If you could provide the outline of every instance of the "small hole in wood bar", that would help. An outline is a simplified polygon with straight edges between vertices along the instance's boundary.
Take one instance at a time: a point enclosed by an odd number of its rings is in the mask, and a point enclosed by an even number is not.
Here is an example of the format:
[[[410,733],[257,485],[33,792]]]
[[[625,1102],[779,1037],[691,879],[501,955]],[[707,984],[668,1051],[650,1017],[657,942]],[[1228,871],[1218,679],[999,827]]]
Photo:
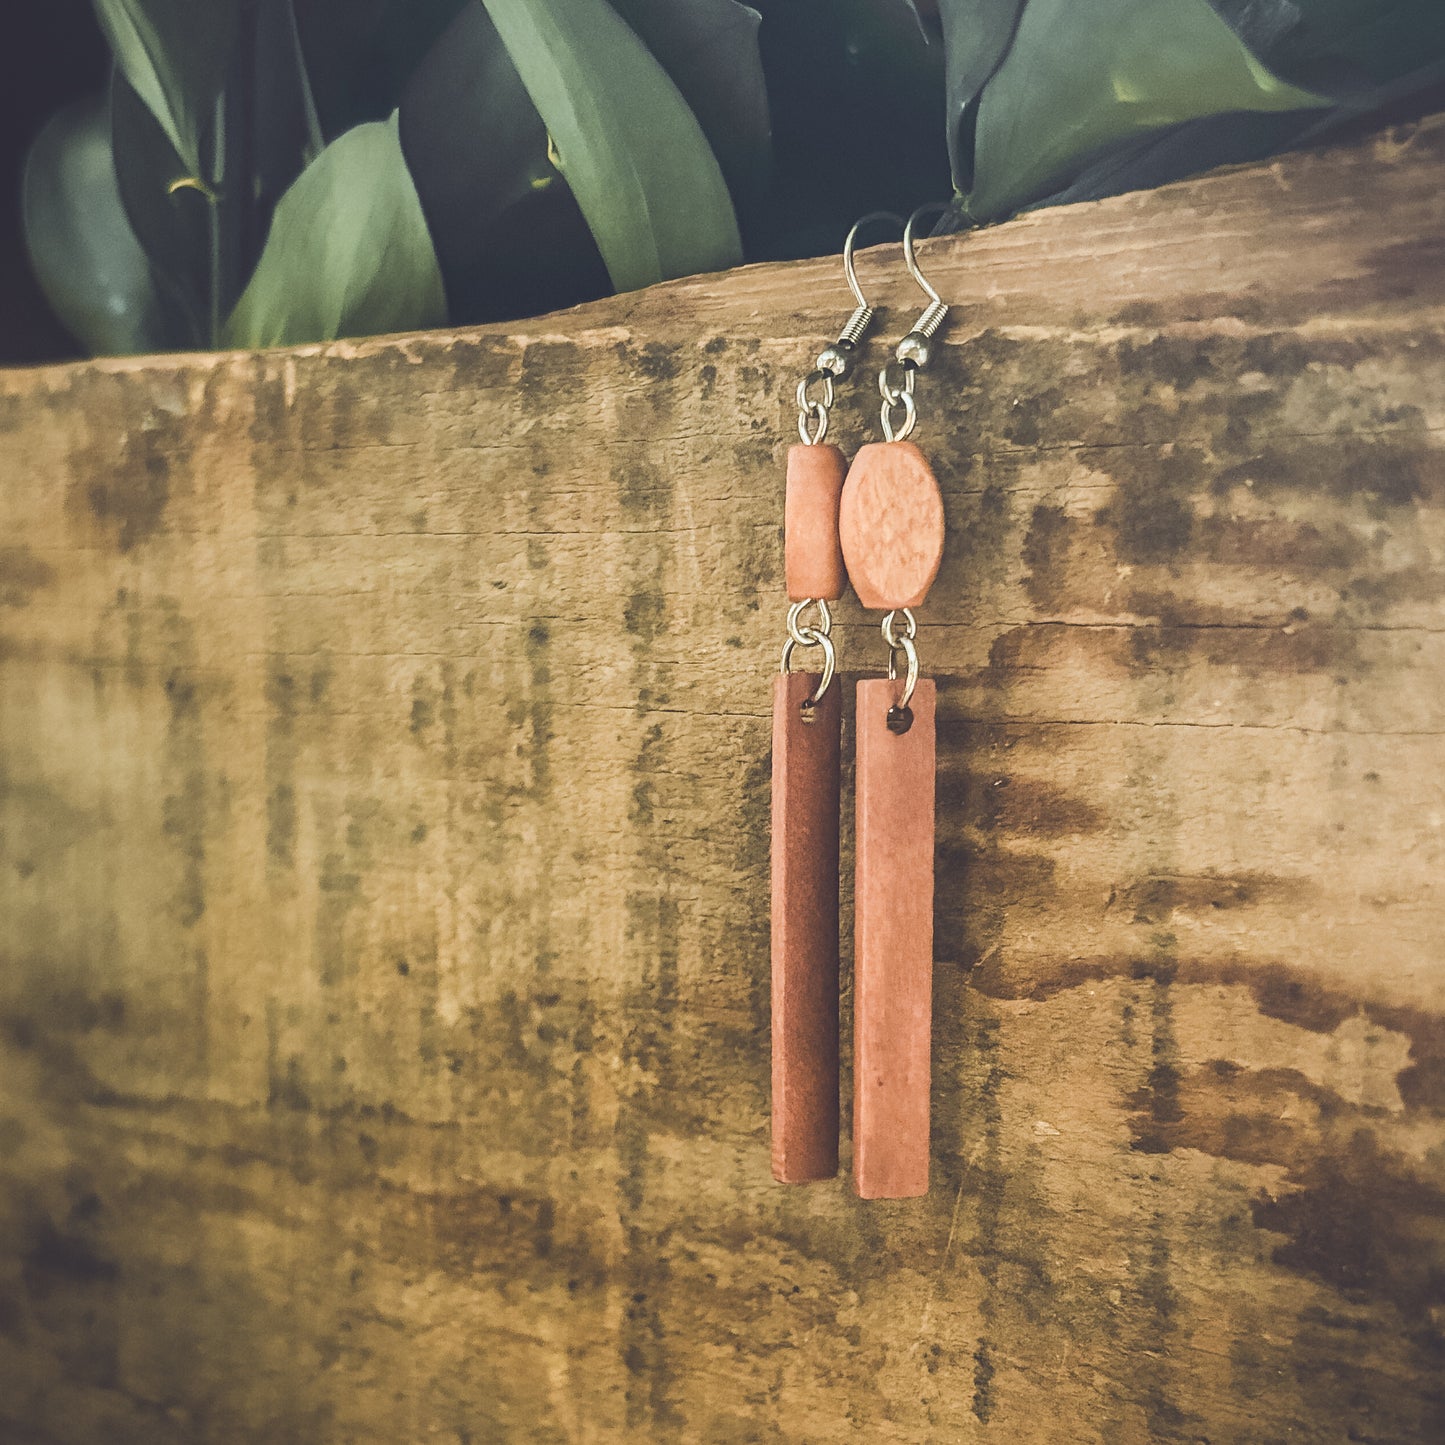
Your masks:
[[[901,735],[907,733],[913,724],[914,718],[911,708],[895,706],[889,709],[886,725],[891,732]]]

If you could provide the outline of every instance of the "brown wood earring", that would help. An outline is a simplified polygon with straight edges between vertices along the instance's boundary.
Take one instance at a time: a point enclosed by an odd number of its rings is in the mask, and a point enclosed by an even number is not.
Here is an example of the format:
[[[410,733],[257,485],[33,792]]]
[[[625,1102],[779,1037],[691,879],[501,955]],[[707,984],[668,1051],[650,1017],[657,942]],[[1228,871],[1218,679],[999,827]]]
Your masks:
[[[906,439],[915,426],[914,375],[930,360],[931,343],[948,309],[917,270],[912,248],[913,216],[904,233],[909,270],[930,295],[930,304],[879,376],[885,442],[861,447],[846,478],[840,506],[840,542],[851,582],[863,606],[886,610],[881,629],[889,650],[888,678],[859,681],[857,688],[856,858],[854,917],[854,1174],[856,1191],[864,1198],[903,1198],[926,1194],[929,1181],[935,786],[935,684],[919,675],[914,609],[924,601],[941,565],[945,536],[942,496],[932,469],[917,446]]]
[[[835,381],[847,375],[873,315],[860,290],[852,261],[859,228],[881,218],[901,226],[900,218],[882,213],[861,218],[844,243],[844,270],[857,305],[836,342],[825,349],[798,388],[800,443],[789,450],[785,506],[785,572],[790,608],[780,676],[775,679],[773,697],[771,997],[772,1173],[780,1182],[797,1183],[830,1178],[837,1173],[839,1120],[838,1022],[840,689],[834,685],[836,662],[828,603],[841,599],[847,582],[838,529],[840,499],[847,467],[843,452],[825,441]],[[790,671],[797,647],[817,648],[823,657],[821,673]]]
[[[772,803],[772,1172],[779,1182],[798,1183],[834,1177],[838,1163],[838,961],[840,689],[834,685],[835,656],[828,603],[841,597],[845,577],[837,537],[837,511],[846,465],[841,450],[826,444],[792,446],[788,466],[785,543],[790,611],[781,673],[774,680]],[[798,645],[822,649],[823,672],[791,672],[792,654]],[[808,610],[817,607],[815,624],[803,621]]]

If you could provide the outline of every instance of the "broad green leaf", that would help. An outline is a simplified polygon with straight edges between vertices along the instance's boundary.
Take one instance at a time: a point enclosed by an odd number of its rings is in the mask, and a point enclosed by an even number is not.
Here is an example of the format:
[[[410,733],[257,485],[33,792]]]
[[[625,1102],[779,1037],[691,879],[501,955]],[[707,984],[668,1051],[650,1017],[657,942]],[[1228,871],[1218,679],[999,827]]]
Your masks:
[[[184,344],[208,347],[221,344],[221,327],[255,267],[278,199],[323,146],[295,29],[291,0],[250,0],[239,14],[232,48],[217,101],[225,122],[208,135],[205,174],[201,175],[180,155],[165,126],[118,67],[112,82],[113,147],[121,195],[133,227],[168,297],[174,297],[191,322]]]
[[[287,191],[278,204],[260,263],[226,326],[226,344],[249,349],[429,327],[446,321],[446,301],[435,252],[417,194],[401,152],[396,115],[389,120],[359,124],[332,142]]]
[[[549,158],[548,133],[485,7],[469,2],[441,36],[408,82],[399,110],[402,148],[424,210],[442,269],[452,322],[459,324],[541,312],[607,293],[609,280],[594,239],[572,193]]]
[[[741,245],[732,203],[716,159],[691,109],[648,49],[605,0],[483,0],[553,140],[559,166],[586,217],[617,290],[633,290],[665,278],[725,268],[741,261]]]
[[[1211,114],[1234,111],[1280,112],[1329,106],[1328,99],[1285,83],[1266,70],[1205,0],[1097,0],[1086,6],[1075,0],[1028,0],[1007,54],[983,92],[977,116],[973,185],[965,199],[966,212],[976,221],[998,217],[1065,185],[1084,159],[1147,132]]]
[[[1145,133],[1107,147],[1093,157],[1086,157],[1063,189],[1042,199],[1037,205],[1073,204],[1140,189],[1149,189],[1220,166],[1254,161],[1306,143],[1338,110],[1295,110],[1280,112],[1228,111]]]
[[[239,0],[94,0],[96,11],[119,68],[159,122],[193,176],[209,177],[203,141],[214,131],[217,107],[236,32]]]
[[[946,122],[950,156],[956,188],[967,191],[973,184],[976,122],[979,100],[983,89],[1003,61],[1013,40],[1025,0],[942,0],[937,9],[947,57],[946,96]]]
[[[32,267],[50,304],[65,326],[92,354],[125,354],[157,349],[165,343],[162,310],[155,291],[150,266],[129,225],[116,184],[112,155],[108,107],[99,98],[70,106],[54,117],[37,137],[27,161],[23,183],[23,224]]]
[[[771,155],[771,130],[767,91],[758,43],[760,13],[736,0],[612,0],[613,6],[644,43],[682,95],[706,137],[736,203],[756,196],[767,180]]]

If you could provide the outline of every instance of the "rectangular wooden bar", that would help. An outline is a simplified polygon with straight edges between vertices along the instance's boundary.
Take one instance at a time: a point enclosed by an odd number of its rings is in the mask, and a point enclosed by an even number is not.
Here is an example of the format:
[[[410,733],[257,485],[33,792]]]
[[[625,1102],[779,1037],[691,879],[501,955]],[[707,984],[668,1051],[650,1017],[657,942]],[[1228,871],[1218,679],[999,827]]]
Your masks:
[[[839,765],[842,689],[832,685],[805,721],[802,708],[819,681],[815,673],[778,674],[774,684],[772,854],[772,1172],[779,1182],[798,1183],[834,1177],[837,1173],[839,1117],[838,1047]]]
[[[900,684],[884,679],[860,681],[857,690],[857,822],[855,908],[855,1029],[854,1176],[858,1194],[865,1198],[903,1198],[926,1194],[929,1180],[935,797],[935,685],[931,679],[920,680],[911,702],[913,722],[905,733],[891,732],[886,721]]]

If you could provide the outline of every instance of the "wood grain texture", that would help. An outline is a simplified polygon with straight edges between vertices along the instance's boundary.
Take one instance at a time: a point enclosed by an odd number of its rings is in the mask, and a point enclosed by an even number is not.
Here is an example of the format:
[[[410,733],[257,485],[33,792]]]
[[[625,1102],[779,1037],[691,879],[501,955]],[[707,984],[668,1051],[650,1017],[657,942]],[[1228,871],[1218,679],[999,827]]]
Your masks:
[[[846,457],[836,445],[824,444],[795,444],[788,449],[785,495],[784,551],[787,593],[790,601],[841,599],[848,583],[839,536],[839,505],[847,468]]]
[[[783,636],[782,480],[797,375],[847,299],[835,259],[690,280],[555,317],[483,330],[251,355],[149,358],[0,375],[0,1436],[31,1442],[928,1441],[1074,1442],[1422,1442],[1445,1435],[1445,960],[1445,130],[1439,120],[1376,140],[924,244],[924,265],[955,310],[932,370],[924,441],[945,490],[949,545],[919,633],[939,702],[932,1191],[924,1200],[859,1202],[846,1178],[804,1190],[774,1185],[768,1164],[768,683]],[[845,668],[881,673],[877,620],[845,604],[836,630]],[[916,307],[901,275],[876,335],[897,335]],[[836,411],[846,449],[870,438],[872,407]],[[844,936],[843,1037],[851,1037],[851,938]]]
[[[839,1115],[839,875],[841,687],[835,682],[805,716],[803,710],[817,685],[819,674],[792,673],[775,677],[773,691],[771,854],[771,1067],[772,1171],[779,1182],[800,1183],[832,1178],[838,1171]]]
[[[907,1199],[927,1194],[930,1174],[930,1047],[932,1003],[936,753],[936,687],[931,678],[918,681],[910,706],[911,726],[899,733],[888,726],[901,685],[883,678],[860,681],[856,693],[856,877],[854,895],[855,982],[853,1143],[855,1189],[863,1199]]]
[[[859,449],[847,474],[840,505],[839,536],[848,574],[861,605],[867,608],[890,610],[917,607],[925,600],[940,568],[946,536],[943,502],[937,479],[917,444],[902,440],[867,444]]]

